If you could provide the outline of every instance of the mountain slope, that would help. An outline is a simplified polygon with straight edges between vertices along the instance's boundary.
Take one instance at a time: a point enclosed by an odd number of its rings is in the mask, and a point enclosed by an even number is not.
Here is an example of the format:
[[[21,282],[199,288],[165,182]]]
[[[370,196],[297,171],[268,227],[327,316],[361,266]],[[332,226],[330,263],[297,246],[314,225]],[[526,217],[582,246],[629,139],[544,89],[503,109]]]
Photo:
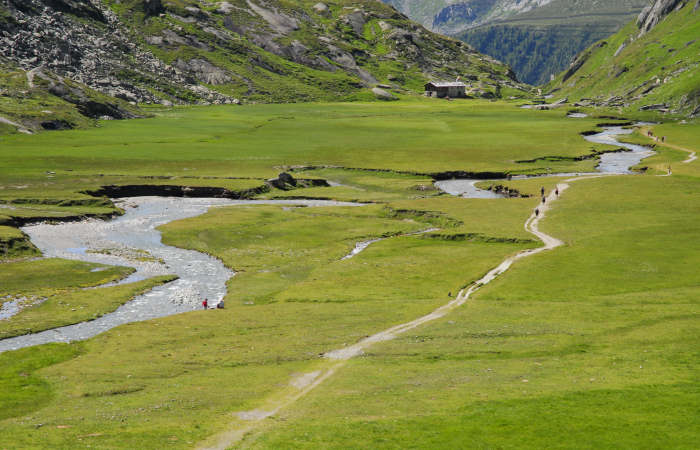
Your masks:
[[[45,70],[24,71],[0,57],[0,134],[16,132],[30,133],[40,130],[54,130],[88,126],[94,123],[94,119],[119,119],[140,117],[145,114],[134,106],[122,100],[102,94],[83,85],[55,75]]]
[[[528,12],[471,29],[456,36],[472,45],[478,50],[511,65],[520,79],[535,86],[550,81],[550,77],[563,70],[578,53],[592,44],[617,32],[620,28],[633,19],[649,0],[555,0],[550,3]]]
[[[82,83],[97,91],[135,103],[230,103],[236,100],[273,102],[370,98],[371,94],[367,88],[380,83],[392,85],[394,89],[422,90],[422,84],[429,79],[453,79],[460,75],[480,80],[484,90],[496,91],[498,87],[521,88],[508,67],[480,54],[464,43],[432,33],[381,2],[364,0],[341,0],[328,2],[275,0],[236,0],[214,3],[190,0],[0,0],[0,34],[3,45],[1,54],[24,70],[40,68]]]
[[[531,84],[542,84],[550,80],[550,76],[564,69],[575,55],[593,43],[614,33],[631,20],[647,5],[649,0],[449,0],[386,0],[413,19],[418,21],[432,29],[458,38],[472,45],[481,52],[492,56],[510,65],[521,80]]]
[[[700,0],[658,0],[639,16],[638,20],[629,24],[614,36],[599,42],[580,54],[567,70],[561,73],[547,88],[561,96],[568,96],[570,100],[592,105],[646,110],[651,109],[691,116],[700,115],[700,6]]]

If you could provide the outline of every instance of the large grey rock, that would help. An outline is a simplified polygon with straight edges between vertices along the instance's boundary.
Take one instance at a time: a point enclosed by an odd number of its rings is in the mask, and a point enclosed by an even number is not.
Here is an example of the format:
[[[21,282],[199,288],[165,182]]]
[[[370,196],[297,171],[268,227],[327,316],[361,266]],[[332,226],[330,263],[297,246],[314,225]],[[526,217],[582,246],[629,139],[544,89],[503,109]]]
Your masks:
[[[247,4],[254,12],[265,20],[275,32],[284,35],[288,34],[299,29],[299,23],[295,18],[279,12],[271,8],[269,9],[262,7],[248,0],[247,0]]]
[[[277,178],[271,179],[267,181],[268,184],[278,189],[284,190],[288,190],[297,187],[297,180],[291,175],[285,172],[281,172]]]
[[[320,15],[328,17],[330,14],[330,12],[329,8],[325,3],[319,2],[312,7],[315,12]]]
[[[399,99],[392,94],[380,88],[376,87],[371,89],[372,92],[378,100],[391,101],[397,100]]]
[[[357,36],[363,36],[364,31],[364,27],[366,22],[364,14],[362,11],[357,10],[353,12],[344,16],[342,20],[345,24],[349,25]]]
[[[176,60],[173,65],[181,70],[193,73],[197,79],[205,83],[215,85],[224,84],[231,81],[231,77],[227,75],[225,71],[206,60],[198,58],[196,58],[186,62],[181,59]]]

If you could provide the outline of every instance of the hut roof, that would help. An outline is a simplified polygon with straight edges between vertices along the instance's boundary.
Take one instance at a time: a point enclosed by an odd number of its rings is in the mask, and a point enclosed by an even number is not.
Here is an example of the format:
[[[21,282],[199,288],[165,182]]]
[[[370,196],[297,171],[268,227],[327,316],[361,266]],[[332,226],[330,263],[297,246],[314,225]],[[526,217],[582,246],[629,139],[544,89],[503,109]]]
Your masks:
[[[467,87],[465,86],[467,85],[462,82],[432,82],[428,83],[428,85],[432,85],[436,87]]]

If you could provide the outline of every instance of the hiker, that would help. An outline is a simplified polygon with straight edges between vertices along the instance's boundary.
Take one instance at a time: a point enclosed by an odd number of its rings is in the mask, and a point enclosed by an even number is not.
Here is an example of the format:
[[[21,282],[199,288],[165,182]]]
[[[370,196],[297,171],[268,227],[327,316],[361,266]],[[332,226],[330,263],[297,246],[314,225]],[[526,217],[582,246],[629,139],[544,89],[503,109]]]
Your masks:
[[[208,308],[208,298],[207,300],[206,297],[202,303],[203,308],[206,309]]]
[[[541,187],[541,195],[544,196],[545,194],[545,188],[543,187]]]
[[[222,300],[217,304],[216,308],[219,309],[224,309],[224,300]]]
[[[544,197],[542,197],[542,203],[544,204],[546,202],[546,198]]]
[[[535,212],[536,217],[540,216],[539,215],[539,209],[537,208],[536,207]]]
[[[451,291],[449,292],[448,293],[448,297],[452,297],[452,295]]]
[[[558,198],[559,194],[558,187],[557,189],[556,187],[555,194]]]
[[[662,139],[662,143],[665,143],[666,137],[667,136],[663,136]]]

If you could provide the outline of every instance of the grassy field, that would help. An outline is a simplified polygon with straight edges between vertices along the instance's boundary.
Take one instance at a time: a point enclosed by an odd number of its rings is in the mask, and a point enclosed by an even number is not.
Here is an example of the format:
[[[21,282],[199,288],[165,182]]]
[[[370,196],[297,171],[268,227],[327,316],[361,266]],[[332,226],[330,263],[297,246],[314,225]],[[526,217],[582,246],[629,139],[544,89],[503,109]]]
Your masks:
[[[455,198],[435,192],[429,173],[445,171],[531,171],[591,169],[596,160],[516,163],[545,156],[580,156],[592,150],[578,133],[595,128],[600,119],[566,120],[564,111],[532,112],[505,103],[416,101],[401,104],[285,105],[197,108],[168,111],[154,119],[106,124],[101,129],[3,138],[0,154],[0,194],[8,214],[22,210],[83,213],[100,208],[115,211],[109,202],[80,193],[105,184],[157,183],[224,186],[235,190],[258,186],[287,166],[343,166],[362,170],[331,168],[296,170],[295,176],[327,178],[340,186],[266,192],[263,197],[319,197],[372,202],[362,207],[303,207],[248,205],[221,208],[161,227],[165,243],[211,253],[238,273],[229,282],[225,310],[200,311],[121,326],[81,343],[47,345],[0,354],[0,448],[189,448],[231,427],[245,425],[235,413],[260,409],[297,388],[289,385],[298,375],[330,367],[319,355],[433,311],[511,254],[540,245],[522,226],[538,203],[540,186],[551,191],[558,179],[515,180],[507,184],[534,197],[484,200]],[[564,240],[567,246],[523,260],[458,310],[349,361],[321,386],[247,435],[241,446],[273,448],[326,447],[444,448],[499,447],[691,447],[697,440],[697,402],[698,203],[697,162],[675,171],[673,176],[608,177],[574,182],[540,225],[541,230]],[[21,259],[0,263],[0,293],[49,297],[45,303],[0,324],[0,330],[49,327],[108,311],[145,287],[139,284],[93,290],[81,290],[128,274],[122,267],[92,273],[93,265],[66,261]],[[671,142],[692,146],[696,125],[661,125]],[[357,242],[384,237],[351,259],[343,260]],[[675,153],[659,153],[659,171]],[[408,234],[437,227],[427,234]]]
[[[593,129],[600,119],[566,120],[563,111],[536,112],[514,108],[511,104],[482,101],[454,101],[408,99],[397,104],[369,103],[268,105],[201,107],[162,110],[152,119],[102,122],[99,129],[77,130],[31,136],[15,135],[0,137],[0,225],[42,219],[80,218],[86,216],[104,217],[119,212],[109,201],[84,194],[105,185],[166,185],[222,187],[237,192],[260,188],[266,180],[291,167],[336,166],[388,171],[307,170],[298,176],[313,178],[323,177],[353,186],[337,186],[332,192],[326,188],[269,192],[268,197],[305,196],[370,201],[382,201],[433,195],[429,174],[446,171],[536,173],[551,171],[592,170],[595,160],[572,160],[554,161],[538,159],[549,156],[576,157],[612,147],[592,145],[582,140],[578,133]],[[0,249],[13,247],[12,256],[32,255],[32,248],[14,243],[0,231]]]
[[[276,166],[329,165],[427,173],[452,170],[487,171],[517,171],[538,170],[539,165],[519,164],[514,161],[550,155],[577,156],[590,153],[591,145],[580,139],[579,132],[594,128],[596,119],[563,120],[564,111],[536,112],[518,109],[503,103],[479,101],[408,100],[390,105],[372,103],[267,105],[180,108],[161,112],[156,119],[104,122],[101,129],[51,133],[34,136],[8,136],[2,138],[2,180],[21,180],[23,184],[41,183],[52,190],[73,177],[110,175],[153,176],[228,176],[269,177],[277,174]],[[46,179],[45,171],[56,171],[54,179]],[[5,185],[8,196],[14,187]],[[14,158],[16,152],[22,152],[23,158]],[[90,178],[93,185],[100,182]]]
[[[374,348],[372,352],[350,362],[338,375],[244,441],[243,448],[344,448],[361,446],[397,448],[589,448],[612,447],[637,448],[692,448],[697,440],[698,372],[698,263],[698,181],[683,178],[617,177],[575,182],[540,228],[565,240],[566,247],[519,264],[497,282],[483,289],[466,307],[436,323]]]

